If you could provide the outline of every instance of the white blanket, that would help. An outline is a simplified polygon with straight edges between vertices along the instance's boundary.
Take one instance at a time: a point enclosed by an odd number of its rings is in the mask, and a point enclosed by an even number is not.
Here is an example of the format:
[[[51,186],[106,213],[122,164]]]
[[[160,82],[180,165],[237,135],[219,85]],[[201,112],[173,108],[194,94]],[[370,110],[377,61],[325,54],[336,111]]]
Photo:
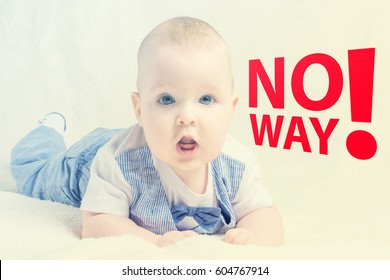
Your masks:
[[[94,239],[80,239],[81,223],[79,209],[57,203],[30,198],[11,191],[13,185],[8,185],[8,191],[0,191],[0,259],[388,259],[390,255],[390,222],[387,213],[378,214],[378,209],[371,208],[346,219],[340,216],[341,212],[335,211],[324,212],[315,207],[316,202],[303,202],[312,211],[307,211],[295,203],[299,195],[293,192],[288,193],[290,203],[285,203],[281,209],[284,221],[286,240],[284,245],[276,247],[242,246],[224,243],[219,236],[199,236],[187,239],[165,248],[161,248],[139,238],[131,235]],[[317,196],[322,193],[317,191]]]

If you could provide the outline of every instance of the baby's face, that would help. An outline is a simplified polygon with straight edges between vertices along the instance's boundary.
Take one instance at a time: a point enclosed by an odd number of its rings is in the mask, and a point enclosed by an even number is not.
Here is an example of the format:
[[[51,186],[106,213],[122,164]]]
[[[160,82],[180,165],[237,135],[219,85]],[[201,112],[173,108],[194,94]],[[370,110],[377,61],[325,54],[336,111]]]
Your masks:
[[[214,159],[222,149],[237,100],[237,97],[232,94],[232,79],[229,56],[226,50],[198,49],[188,49],[176,46],[157,47],[157,51],[142,59],[139,69],[139,94],[133,95],[134,107],[140,124],[143,128],[147,142],[154,156],[167,163],[178,173],[198,170]]]

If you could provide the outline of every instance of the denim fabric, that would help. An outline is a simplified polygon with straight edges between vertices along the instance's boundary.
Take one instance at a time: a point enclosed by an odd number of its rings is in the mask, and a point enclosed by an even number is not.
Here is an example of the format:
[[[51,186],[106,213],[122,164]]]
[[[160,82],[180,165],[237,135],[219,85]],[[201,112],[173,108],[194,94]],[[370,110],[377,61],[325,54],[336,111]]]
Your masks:
[[[90,174],[89,169],[93,159],[98,149],[111,139],[119,130],[112,130],[101,128],[96,129],[67,149],[62,136],[54,129],[43,125],[38,127],[21,139],[13,149],[11,155],[11,170],[19,190],[22,194],[39,199],[59,202],[76,207],[80,206],[81,200],[85,192]]]

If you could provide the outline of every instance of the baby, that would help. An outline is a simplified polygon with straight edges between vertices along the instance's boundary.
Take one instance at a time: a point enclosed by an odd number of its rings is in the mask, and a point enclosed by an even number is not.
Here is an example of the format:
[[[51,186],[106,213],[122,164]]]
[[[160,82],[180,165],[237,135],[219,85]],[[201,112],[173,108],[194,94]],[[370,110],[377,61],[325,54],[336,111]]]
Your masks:
[[[40,125],[21,140],[12,151],[12,171],[18,187],[22,193],[37,198],[55,201],[82,208],[82,234],[83,238],[128,234],[136,235],[160,246],[165,246],[198,234],[221,234],[225,242],[239,244],[275,245],[283,243],[283,230],[280,216],[271,197],[261,183],[259,162],[251,152],[228,136],[228,128],[239,98],[234,94],[229,50],[223,39],[209,24],[197,19],[186,17],[178,17],[166,21],[156,27],[146,37],[139,48],[137,90],[132,95],[133,107],[138,123],[127,129],[112,130],[100,128],[95,130],[68,149],[65,146],[62,135],[66,127],[65,120],[60,113],[51,113],[42,120]]]

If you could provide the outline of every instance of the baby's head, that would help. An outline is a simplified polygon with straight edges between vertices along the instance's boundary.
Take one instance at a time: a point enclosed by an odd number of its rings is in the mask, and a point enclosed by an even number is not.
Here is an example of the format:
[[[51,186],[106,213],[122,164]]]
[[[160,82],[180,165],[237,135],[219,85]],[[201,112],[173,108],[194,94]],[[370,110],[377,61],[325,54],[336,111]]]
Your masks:
[[[185,17],[180,17],[168,20],[159,25],[149,33],[141,44],[138,54],[138,76],[137,83],[138,91],[132,95],[134,108],[139,124],[143,127],[147,143],[155,157],[170,164],[177,173],[188,171],[203,167],[217,156],[222,149],[234,109],[238,99],[233,93],[233,80],[231,71],[230,52],[222,37],[207,23],[197,19]]]
[[[204,21],[195,18],[185,17],[178,17],[167,20],[156,27],[145,37],[140,46],[138,52],[138,77],[137,82],[138,90],[142,92],[142,86],[149,83],[143,79],[149,75],[148,69],[144,69],[149,65],[150,59],[155,59],[152,55],[162,48],[171,48],[173,55],[175,50],[186,50],[189,52],[194,52],[198,51],[209,52],[219,51],[225,54],[229,65],[224,69],[230,72],[230,50],[223,39],[214,28]],[[232,76],[230,76],[231,81],[225,81],[232,85]]]

